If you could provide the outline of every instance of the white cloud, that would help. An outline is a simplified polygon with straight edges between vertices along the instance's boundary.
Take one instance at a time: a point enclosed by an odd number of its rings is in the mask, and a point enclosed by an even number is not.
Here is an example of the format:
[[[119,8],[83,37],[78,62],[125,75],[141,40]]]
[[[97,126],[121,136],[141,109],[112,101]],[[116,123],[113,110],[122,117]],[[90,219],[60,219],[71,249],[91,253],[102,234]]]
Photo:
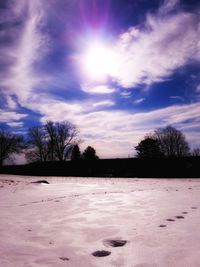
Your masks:
[[[87,110],[88,103],[76,103],[76,105],[80,107],[79,111],[74,109],[73,112],[69,113],[64,105],[59,107],[59,102],[56,107],[59,112],[54,112],[54,110],[48,109],[45,110],[46,114],[43,118],[45,122],[47,119],[56,121],[69,120],[75,124],[80,129],[80,138],[84,141],[81,147],[86,147],[88,144],[94,146],[101,157],[125,157],[134,153],[134,147],[147,133],[151,132],[160,127],[164,127],[169,124],[170,124],[177,128],[182,130],[186,135],[187,140],[193,145],[198,144],[199,140],[197,137],[200,130],[199,112],[200,113],[199,103],[187,105],[176,105],[169,107],[147,112],[140,112],[136,113],[129,111],[119,111],[115,110],[103,111],[97,111]],[[192,121],[192,123],[184,123],[187,121]]]
[[[82,88],[83,91],[90,94],[110,94],[116,91],[115,90],[113,87],[105,85],[83,85]]]
[[[102,110],[106,108],[108,108],[115,105],[115,102],[111,101],[112,100],[106,99],[101,101],[91,100],[80,101],[70,102],[66,102],[62,100],[53,99],[49,96],[46,94],[35,95],[31,96],[33,97],[26,103],[27,108],[29,108],[41,114],[42,118],[41,120],[43,123],[48,120],[57,121],[71,120],[73,122],[74,118],[77,117],[81,117],[85,114],[87,114],[93,112],[97,110]]]
[[[132,102],[135,104],[139,104],[143,102],[144,102],[145,98],[140,98]]]
[[[14,110],[16,109],[18,105],[17,104],[13,97],[9,95],[6,96],[7,105],[9,109]]]
[[[184,98],[180,96],[170,96],[170,99],[178,100],[183,102],[184,100]]]
[[[59,121],[69,120],[75,115],[79,116],[78,115],[83,112],[83,108],[82,103],[78,102],[69,103],[59,100],[53,99],[46,94],[42,94],[38,95],[35,94],[32,98],[32,103],[31,100],[27,103],[27,107],[41,114],[42,116],[42,122],[44,122],[48,120]],[[88,106],[87,104],[88,108],[91,108]]]
[[[7,125],[11,127],[19,127],[23,126],[23,122],[8,122]]]
[[[119,37],[119,41],[115,47],[116,60],[118,68],[113,75],[114,79],[123,87],[126,88],[133,87],[139,84],[144,84],[148,85],[165,80],[167,78],[177,69],[193,61],[200,61],[200,44],[199,40],[200,30],[200,18],[194,13],[188,13],[181,11],[175,13],[167,14],[167,9],[171,9],[177,1],[166,1],[165,6],[156,14],[147,16],[146,24],[144,28],[134,27],[125,32]]]
[[[13,111],[7,111],[0,109],[0,122],[5,123],[16,123],[16,121],[18,121],[28,116],[27,115],[27,114],[18,113]]]
[[[171,11],[179,4],[180,0],[165,0],[162,6],[160,7],[159,12],[161,15],[165,15],[169,13]]]
[[[7,69],[5,77],[0,78],[0,84],[2,88],[5,88],[6,94],[16,95],[18,102],[23,105],[31,95],[36,87],[40,86],[40,89],[44,87],[51,79],[50,77],[44,74],[40,74],[36,73],[35,66],[44,56],[48,51],[48,38],[46,34],[42,33],[39,27],[41,28],[43,24],[44,18],[44,9],[41,3],[41,1],[37,0],[32,1],[30,0],[26,1],[23,0],[19,1],[14,1],[12,7],[12,13],[17,17],[25,18],[19,32],[13,30],[12,34],[13,42],[12,46],[2,48],[3,51],[2,56],[5,61],[10,58],[12,62]],[[11,104],[10,99],[8,104]],[[26,11],[26,17],[24,12]]]
[[[130,91],[125,90],[121,92],[120,91],[120,95],[121,97],[127,99],[125,98],[130,98],[131,96],[131,91],[129,90]]]
[[[96,108],[97,107],[107,107],[115,105],[115,103],[113,101],[109,100],[105,100],[103,101],[95,102],[91,105]]]
[[[196,88],[196,92],[200,93],[200,83]]]

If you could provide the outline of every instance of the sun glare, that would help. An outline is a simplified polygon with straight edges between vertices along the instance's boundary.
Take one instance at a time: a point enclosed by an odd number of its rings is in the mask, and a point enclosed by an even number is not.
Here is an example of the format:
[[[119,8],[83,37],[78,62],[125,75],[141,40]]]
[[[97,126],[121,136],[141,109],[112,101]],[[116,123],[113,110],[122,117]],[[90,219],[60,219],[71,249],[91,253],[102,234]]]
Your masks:
[[[113,51],[109,48],[100,43],[96,43],[90,46],[81,59],[84,61],[82,62],[83,68],[84,73],[91,79],[98,80],[103,80],[113,73],[116,65]]]

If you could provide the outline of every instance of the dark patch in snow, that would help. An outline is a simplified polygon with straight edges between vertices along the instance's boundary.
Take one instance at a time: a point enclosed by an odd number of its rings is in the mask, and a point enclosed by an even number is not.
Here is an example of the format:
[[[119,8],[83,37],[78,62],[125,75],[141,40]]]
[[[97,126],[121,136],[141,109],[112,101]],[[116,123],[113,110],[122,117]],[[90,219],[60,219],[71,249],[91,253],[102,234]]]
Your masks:
[[[32,183],[41,184],[49,184],[49,182],[45,180],[40,180],[36,181],[32,182]]]
[[[69,261],[71,259],[67,257],[59,257],[59,259],[61,259],[63,261]]]
[[[112,253],[110,251],[100,250],[102,251],[99,250],[92,253],[92,255],[96,257],[104,257],[109,255]]]
[[[177,219],[184,219],[184,216],[176,216]]]
[[[120,247],[124,246],[127,242],[126,240],[122,240],[118,239],[116,240],[106,239],[108,240],[104,240],[103,243],[104,245],[114,247]]]

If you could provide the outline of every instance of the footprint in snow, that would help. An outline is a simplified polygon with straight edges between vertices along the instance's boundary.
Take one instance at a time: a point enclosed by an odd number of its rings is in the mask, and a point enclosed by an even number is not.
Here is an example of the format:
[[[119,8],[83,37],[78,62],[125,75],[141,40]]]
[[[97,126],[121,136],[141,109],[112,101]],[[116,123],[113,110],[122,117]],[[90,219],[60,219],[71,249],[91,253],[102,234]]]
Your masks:
[[[109,239],[107,239],[103,241],[103,244],[106,246],[116,247],[120,247],[124,246],[127,242],[127,240],[115,239],[116,240]]]
[[[59,257],[59,259],[61,259],[63,261],[69,261],[71,259],[67,257]]]
[[[178,219],[184,219],[184,216],[179,216],[181,215],[175,217]]]
[[[109,251],[103,250],[99,250],[92,253],[92,255],[96,257],[104,257],[109,255],[112,253]]]

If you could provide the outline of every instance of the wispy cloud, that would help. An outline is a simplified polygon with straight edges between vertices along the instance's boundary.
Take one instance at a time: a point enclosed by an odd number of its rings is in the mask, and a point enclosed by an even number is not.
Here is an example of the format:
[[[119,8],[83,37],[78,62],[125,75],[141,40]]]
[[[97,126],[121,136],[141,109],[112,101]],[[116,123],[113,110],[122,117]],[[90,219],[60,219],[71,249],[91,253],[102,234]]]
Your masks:
[[[6,97],[7,105],[10,110],[15,110],[16,109],[18,105],[16,101],[13,97],[14,96],[7,95]]]
[[[145,98],[140,98],[138,99],[133,101],[134,104],[139,104],[145,101]]]
[[[17,127],[22,127],[23,126],[23,122],[7,122],[7,125],[14,128],[16,127],[19,128]]]
[[[72,122],[76,124],[80,130],[80,136],[84,142],[83,142],[82,146],[93,145],[97,150],[100,156],[107,157],[115,157],[116,154],[120,157],[127,157],[127,155],[133,155],[134,151],[134,147],[144,136],[146,134],[153,131],[159,127],[164,127],[169,124],[182,130],[186,135],[187,139],[190,143],[192,145],[198,144],[197,133],[197,128],[200,132],[199,107],[199,103],[187,105],[176,105],[147,112],[139,112],[137,113],[129,111],[110,110],[92,111],[84,111],[84,107],[82,103],[77,104],[80,108],[81,112],[75,111],[67,114],[66,108],[58,105],[59,108],[59,112],[54,112],[49,109],[45,110],[46,114],[43,118],[43,121],[50,119],[56,121],[68,119],[70,118]],[[88,103],[84,103],[85,107],[87,107]],[[190,126],[194,124],[194,128]]]
[[[122,87],[126,88],[133,87],[139,84],[143,84],[150,85],[154,83],[163,81],[170,77],[177,69],[192,62],[200,62],[200,46],[199,42],[200,28],[200,20],[198,12],[194,13],[185,12],[177,9],[176,12],[171,12],[178,2],[179,1],[165,1],[165,4],[159,9],[157,13],[147,15],[145,26],[132,27],[121,35],[117,44],[115,50],[117,56],[118,68],[113,75],[116,80]]]
[[[170,99],[174,100],[178,100],[183,102],[184,101],[184,97],[178,96],[170,96]]]
[[[0,109],[0,122],[5,123],[20,123],[22,122],[18,122],[22,119],[28,116],[27,115],[27,114],[18,113],[13,111],[8,111]]]
[[[200,83],[196,88],[196,92],[200,93]]]
[[[16,95],[19,102],[24,107],[30,96],[38,86],[42,87],[48,82],[49,78],[43,74],[37,73],[37,65],[48,50],[48,38],[46,34],[42,33],[42,28],[44,20],[44,10],[41,1],[36,0],[34,1],[26,0],[17,1],[15,0],[7,11],[11,14],[15,14],[15,20],[13,18],[12,24],[16,23],[16,18],[22,27],[11,28],[8,34],[14,43],[7,48],[7,43],[3,46],[1,46],[2,54],[1,60],[6,68],[6,75],[1,77],[0,78],[0,86],[4,89],[4,93]],[[8,106],[11,103],[8,97]],[[6,36],[4,36],[4,40],[6,40]]]
[[[125,90],[127,91],[123,90],[125,91],[121,91],[120,94],[121,97],[127,99],[125,98],[130,98],[131,96],[131,91],[129,90],[130,91]]]
[[[91,105],[94,107],[106,107],[113,106],[115,103],[113,101],[109,100],[104,100],[102,101],[96,102]]]
[[[82,88],[83,91],[90,94],[110,94],[116,91],[115,88],[112,87],[107,85],[93,85],[89,84],[91,85],[83,85]]]
[[[180,2],[180,0],[164,0],[164,2],[162,6],[160,7],[159,12],[160,14],[164,15],[168,14],[168,13],[176,8]]]

